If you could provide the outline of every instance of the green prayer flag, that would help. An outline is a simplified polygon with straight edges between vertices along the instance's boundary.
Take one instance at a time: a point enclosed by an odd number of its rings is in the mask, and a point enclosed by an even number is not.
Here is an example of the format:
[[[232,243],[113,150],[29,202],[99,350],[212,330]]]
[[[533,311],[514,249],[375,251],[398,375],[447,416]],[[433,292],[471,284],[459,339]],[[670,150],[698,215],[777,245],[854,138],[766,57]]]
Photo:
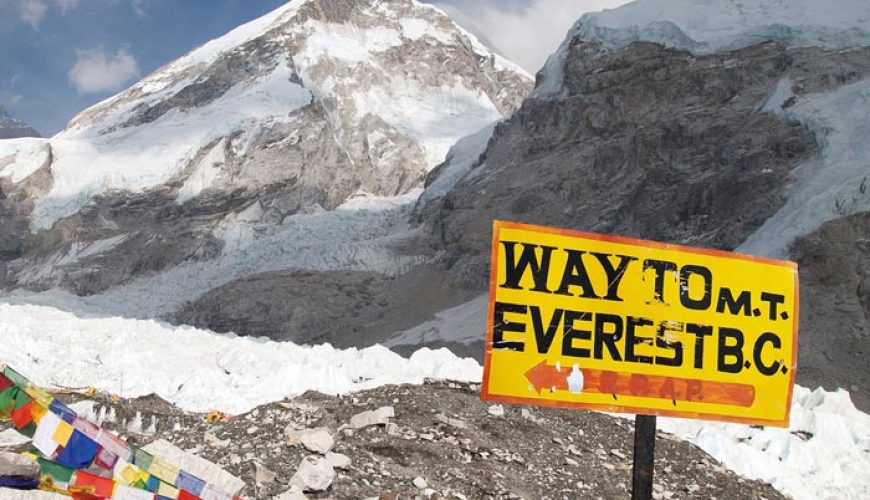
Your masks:
[[[22,388],[28,387],[30,385],[30,381],[22,375],[17,372],[8,366],[6,366],[3,373],[6,377],[14,383]]]
[[[17,430],[19,433],[28,438],[33,438],[37,428],[37,424],[33,422],[30,422],[22,428]]]
[[[42,474],[51,476],[56,482],[69,483],[75,470],[45,459],[39,458],[37,460],[40,466]]]
[[[11,386],[0,393],[0,416],[6,419],[11,418],[11,412],[14,406],[15,397],[17,393],[16,389],[20,390],[15,386]]]
[[[19,388],[17,393],[15,397],[14,409],[19,409],[34,400],[22,390]]]
[[[153,462],[154,457],[148,453],[141,449],[136,449],[134,459],[134,464],[141,469],[147,471],[150,469]]]

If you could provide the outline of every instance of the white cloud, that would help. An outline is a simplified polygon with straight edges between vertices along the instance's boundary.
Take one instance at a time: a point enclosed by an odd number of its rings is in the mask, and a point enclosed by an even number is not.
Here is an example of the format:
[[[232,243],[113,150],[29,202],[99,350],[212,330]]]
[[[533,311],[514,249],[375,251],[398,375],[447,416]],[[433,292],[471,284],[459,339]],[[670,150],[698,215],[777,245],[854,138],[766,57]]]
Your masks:
[[[37,29],[40,22],[46,12],[47,7],[42,0],[22,0],[20,5],[21,11],[21,19],[28,23],[33,29]]]
[[[60,10],[63,15],[68,11],[74,9],[78,6],[79,0],[54,0],[54,2]]]
[[[147,17],[147,12],[145,9],[145,5],[148,0],[132,0],[132,6],[134,11],[137,17],[142,18]]]
[[[433,0],[433,2],[453,16],[456,21],[491,42],[496,50],[534,75],[543,65],[547,57],[555,51],[577,19],[584,13],[615,7],[626,3],[630,0],[531,0],[526,7],[510,9],[505,7],[504,2],[495,0],[470,2],[464,1],[460,3],[453,0]]]
[[[70,83],[75,86],[79,93],[96,93],[119,89],[128,81],[139,74],[138,64],[133,56],[124,48],[119,49],[113,56],[108,54],[101,48],[86,50],[76,50],[77,61],[68,74]]]

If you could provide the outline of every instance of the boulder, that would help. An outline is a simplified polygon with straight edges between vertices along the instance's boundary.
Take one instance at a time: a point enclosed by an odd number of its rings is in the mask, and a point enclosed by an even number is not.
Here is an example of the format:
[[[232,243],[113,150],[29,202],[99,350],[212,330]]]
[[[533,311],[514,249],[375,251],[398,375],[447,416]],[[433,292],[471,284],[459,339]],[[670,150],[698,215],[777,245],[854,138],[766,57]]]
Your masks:
[[[336,476],[334,469],[327,459],[317,456],[308,456],[302,460],[296,473],[290,481],[291,487],[297,487],[305,492],[317,492],[324,491],[330,487]]]
[[[349,424],[355,429],[360,429],[372,426],[381,425],[386,425],[389,423],[389,419],[395,417],[395,412],[392,406],[380,407],[376,410],[363,412],[352,417]]]

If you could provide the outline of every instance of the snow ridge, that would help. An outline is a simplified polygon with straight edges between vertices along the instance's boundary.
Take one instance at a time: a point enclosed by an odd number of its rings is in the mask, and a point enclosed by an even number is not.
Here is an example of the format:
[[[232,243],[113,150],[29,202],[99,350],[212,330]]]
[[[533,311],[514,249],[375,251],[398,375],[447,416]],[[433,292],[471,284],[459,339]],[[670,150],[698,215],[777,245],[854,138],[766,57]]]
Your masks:
[[[557,52],[549,58],[543,70],[543,81],[535,93],[539,98],[557,94],[562,84],[562,69],[571,43],[575,40],[600,43],[605,49],[616,50],[638,41],[653,42],[695,54],[705,54],[734,50],[765,41],[777,41],[788,46],[814,46],[836,49],[870,45],[870,3],[863,0],[833,0],[822,2],[815,0],[689,0],[676,2],[672,0],[637,0],[617,8],[583,15],[574,26]]]

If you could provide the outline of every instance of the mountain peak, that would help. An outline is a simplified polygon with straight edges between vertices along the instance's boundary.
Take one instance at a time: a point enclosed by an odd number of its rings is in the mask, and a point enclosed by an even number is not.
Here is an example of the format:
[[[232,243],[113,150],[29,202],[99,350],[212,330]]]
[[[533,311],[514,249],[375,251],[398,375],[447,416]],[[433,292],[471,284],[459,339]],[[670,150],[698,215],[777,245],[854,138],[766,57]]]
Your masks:
[[[152,73],[128,89],[80,113],[51,143],[57,159],[52,165],[53,191],[38,202],[32,219],[35,228],[47,228],[57,220],[74,214],[88,199],[111,190],[141,191],[163,186],[181,190],[179,201],[190,201],[207,189],[245,189],[253,192],[265,186],[294,182],[305,195],[291,202],[292,207],[316,204],[329,210],[358,192],[393,197],[421,184],[425,174],[443,160],[450,146],[458,139],[514,112],[530,89],[532,80],[523,70],[494,53],[436,8],[409,0],[295,0],[204,45]],[[202,158],[219,159],[207,166],[201,165]]]
[[[0,139],[7,139],[29,137],[41,137],[39,132],[24,122],[13,117],[0,105]]]

